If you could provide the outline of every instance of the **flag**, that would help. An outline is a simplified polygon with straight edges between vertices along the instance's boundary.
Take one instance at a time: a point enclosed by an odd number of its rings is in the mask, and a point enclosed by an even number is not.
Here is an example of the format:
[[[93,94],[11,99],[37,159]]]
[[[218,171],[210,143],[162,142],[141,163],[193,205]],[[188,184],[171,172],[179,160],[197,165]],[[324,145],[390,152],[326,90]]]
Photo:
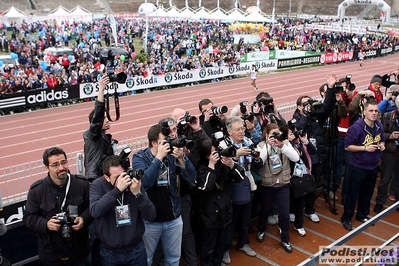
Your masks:
[[[199,0],[199,7],[201,7],[201,0]]]
[[[109,19],[110,23],[110,25],[114,39],[115,43],[116,48],[117,46],[117,34],[116,23],[115,19],[113,15],[110,15]]]
[[[171,8],[173,5],[172,4],[172,0],[169,0],[169,4]]]

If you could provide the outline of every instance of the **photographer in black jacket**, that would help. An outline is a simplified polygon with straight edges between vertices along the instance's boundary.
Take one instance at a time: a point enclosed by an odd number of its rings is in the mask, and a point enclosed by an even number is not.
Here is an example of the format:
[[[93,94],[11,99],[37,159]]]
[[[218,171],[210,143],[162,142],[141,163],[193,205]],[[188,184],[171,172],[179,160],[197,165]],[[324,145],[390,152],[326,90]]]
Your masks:
[[[324,137],[322,129],[324,123],[333,109],[335,101],[335,84],[337,81],[336,75],[332,74],[327,76],[327,88],[325,94],[325,100],[321,103],[314,100],[310,97],[305,95],[298,98],[297,103],[297,109],[294,113],[293,118],[296,118],[295,126],[297,130],[303,130],[303,133],[306,133],[310,142],[316,147],[317,153],[311,156],[312,162],[312,173],[315,177],[317,185],[322,173],[322,164],[326,162],[327,155]],[[313,222],[319,222],[319,218],[315,212],[314,204],[316,197],[316,192],[306,195],[305,202],[305,215]]]
[[[95,102],[95,107],[89,116],[90,128],[84,132],[83,136],[84,140],[84,159],[85,175],[87,179],[91,181],[102,175],[101,164],[104,158],[114,154],[113,144],[116,148],[117,141],[112,139],[112,134],[106,134],[106,131],[110,129],[109,121],[105,117],[105,110],[104,91],[109,81],[109,76],[102,76],[99,82],[99,88],[97,100]]]
[[[224,133],[224,136],[228,134],[225,124],[226,117],[226,113],[229,109],[225,106],[215,107],[210,99],[204,99],[199,102],[199,109],[201,113],[199,117],[201,127],[202,127],[205,132],[209,137],[216,132],[220,131]]]
[[[48,171],[48,175],[44,178],[33,183],[30,188],[28,195],[23,219],[27,227],[38,234],[38,240],[39,258],[44,265],[55,266],[64,265],[77,266],[84,266],[90,250],[89,241],[88,228],[93,219],[90,215],[89,210],[89,184],[83,176],[74,175],[69,173],[67,156],[65,152],[61,149],[57,147],[53,147],[46,150],[43,155],[43,163]]]

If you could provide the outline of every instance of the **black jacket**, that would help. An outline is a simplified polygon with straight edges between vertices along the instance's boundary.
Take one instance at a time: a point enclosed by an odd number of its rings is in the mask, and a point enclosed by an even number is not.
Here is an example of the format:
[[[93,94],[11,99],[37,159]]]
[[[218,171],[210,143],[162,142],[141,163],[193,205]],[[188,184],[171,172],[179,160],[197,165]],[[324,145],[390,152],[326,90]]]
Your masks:
[[[39,259],[46,265],[73,265],[87,256],[90,250],[88,232],[88,228],[93,219],[89,213],[89,184],[83,176],[74,175],[70,175],[70,186],[63,211],[66,211],[69,205],[74,205],[78,206],[78,215],[84,219],[84,227],[77,231],[73,231],[71,241],[65,241],[62,236],[61,229],[57,232],[48,230],[47,223],[50,218],[61,212],[61,205],[65,196],[66,186],[59,187],[54,184],[49,176],[32,184],[29,191],[28,195],[23,219],[27,227],[38,234],[38,239]],[[65,258],[69,257],[68,261],[62,262],[60,258]]]
[[[323,161],[327,159],[327,154],[324,136],[323,133],[323,125],[330,114],[334,107],[335,97],[335,89],[327,89],[326,93],[326,97],[323,103],[324,108],[324,112],[313,116],[305,116],[300,113],[299,109],[296,110],[293,117],[297,119],[295,126],[297,130],[304,130],[307,134],[308,139],[314,138],[316,141],[317,154],[311,156],[313,164]]]
[[[220,228],[224,227],[231,222],[232,218],[231,184],[233,182],[240,182],[244,180],[245,174],[243,168],[235,163],[233,170],[219,162],[215,166],[215,170],[208,167],[208,162],[202,162],[198,170],[198,174],[197,178],[198,188],[197,198],[202,224],[205,228]]]
[[[96,220],[96,235],[104,246],[109,249],[115,251],[122,251],[131,249],[141,240],[145,230],[144,223],[144,219],[147,221],[153,221],[156,215],[156,210],[154,205],[149,199],[144,191],[143,194],[140,198],[136,199],[134,195],[129,191],[124,192],[123,204],[129,206],[131,221],[131,225],[119,227],[116,226],[115,206],[119,206],[118,200],[122,194],[118,188],[114,187],[102,177],[100,177],[91,184],[90,191],[90,212]]]
[[[112,140],[112,134],[105,134],[102,128],[105,116],[105,102],[100,102],[96,100],[95,105],[95,112],[92,120],[89,129],[85,131],[83,135],[84,141],[84,159],[85,175],[87,179],[91,180],[96,178],[102,175],[101,164],[104,159],[108,156],[113,155]]]

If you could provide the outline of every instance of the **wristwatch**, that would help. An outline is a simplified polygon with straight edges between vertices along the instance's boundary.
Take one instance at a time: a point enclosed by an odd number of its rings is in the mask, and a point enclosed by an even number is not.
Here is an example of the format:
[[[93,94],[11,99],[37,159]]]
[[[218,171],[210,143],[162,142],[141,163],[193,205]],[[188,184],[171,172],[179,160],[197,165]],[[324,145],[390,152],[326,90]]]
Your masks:
[[[137,199],[141,197],[143,195],[141,194],[143,193],[139,192],[135,195],[136,199]]]

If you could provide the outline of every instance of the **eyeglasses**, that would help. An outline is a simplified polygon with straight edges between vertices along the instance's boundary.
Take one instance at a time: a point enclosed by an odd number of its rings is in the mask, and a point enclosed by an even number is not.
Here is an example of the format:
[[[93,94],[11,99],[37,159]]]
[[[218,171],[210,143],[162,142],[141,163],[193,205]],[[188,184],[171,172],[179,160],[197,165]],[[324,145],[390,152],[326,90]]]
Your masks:
[[[50,165],[49,166],[49,167],[56,168],[58,168],[61,164],[64,168],[68,163],[68,160],[63,160],[59,162],[55,162]]]
[[[241,128],[231,129],[231,130],[235,132],[241,132],[239,131],[244,132],[246,128],[244,127],[239,127]]]

